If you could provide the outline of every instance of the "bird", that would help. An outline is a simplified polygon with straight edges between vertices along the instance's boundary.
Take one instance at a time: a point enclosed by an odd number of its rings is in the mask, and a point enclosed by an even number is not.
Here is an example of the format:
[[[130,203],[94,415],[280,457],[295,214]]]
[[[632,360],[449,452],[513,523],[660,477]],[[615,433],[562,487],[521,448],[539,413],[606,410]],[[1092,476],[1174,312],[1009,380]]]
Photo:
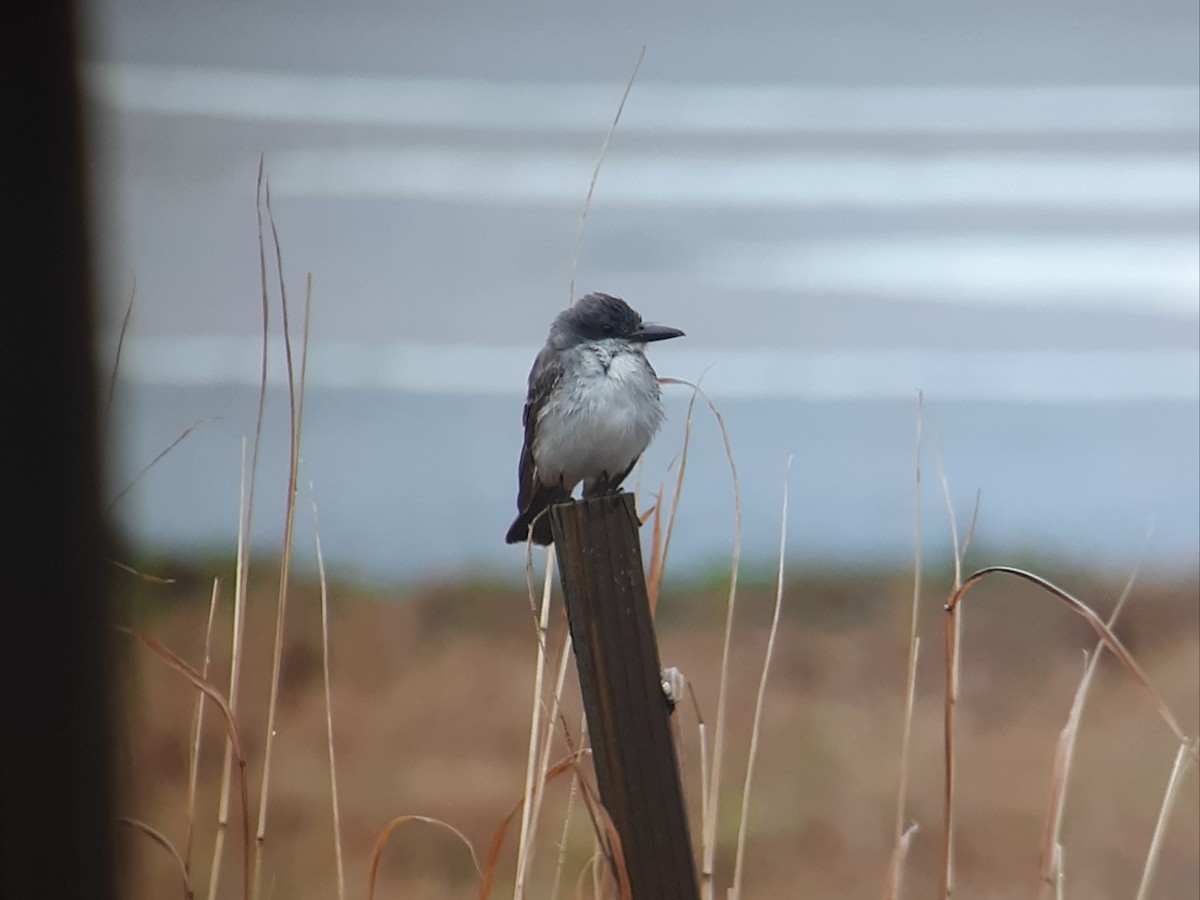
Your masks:
[[[664,421],[659,380],[645,353],[647,343],[685,336],[678,328],[646,323],[623,299],[603,293],[589,293],[558,314],[551,324],[547,341],[537,356],[528,377],[528,391],[523,411],[524,440],[518,467],[518,513],[506,535],[506,543],[552,544],[553,540],[547,508],[568,498],[582,481],[584,498],[616,492]]]

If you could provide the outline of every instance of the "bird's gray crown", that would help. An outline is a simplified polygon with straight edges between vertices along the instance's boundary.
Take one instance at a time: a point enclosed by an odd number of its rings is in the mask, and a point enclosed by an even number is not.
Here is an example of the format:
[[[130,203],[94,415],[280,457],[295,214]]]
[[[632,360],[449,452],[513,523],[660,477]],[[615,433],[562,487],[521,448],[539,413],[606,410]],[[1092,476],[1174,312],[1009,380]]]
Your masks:
[[[609,338],[630,338],[642,328],[642,317],[622,299],[602,293],[589,293],[558,315],[551,328],[551,341],[562,346],[587,341],[597,341]]]

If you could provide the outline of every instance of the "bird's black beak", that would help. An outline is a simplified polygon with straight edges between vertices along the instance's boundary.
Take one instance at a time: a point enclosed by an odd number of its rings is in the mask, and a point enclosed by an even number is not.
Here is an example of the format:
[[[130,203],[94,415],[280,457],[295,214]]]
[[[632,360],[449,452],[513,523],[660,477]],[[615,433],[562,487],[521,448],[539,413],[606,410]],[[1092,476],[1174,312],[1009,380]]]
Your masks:
[[[649,324],[645,324],[629,336],[629,341],[646,343],[654,341],[659,341],[684,336],[684,331],[666,326]]]

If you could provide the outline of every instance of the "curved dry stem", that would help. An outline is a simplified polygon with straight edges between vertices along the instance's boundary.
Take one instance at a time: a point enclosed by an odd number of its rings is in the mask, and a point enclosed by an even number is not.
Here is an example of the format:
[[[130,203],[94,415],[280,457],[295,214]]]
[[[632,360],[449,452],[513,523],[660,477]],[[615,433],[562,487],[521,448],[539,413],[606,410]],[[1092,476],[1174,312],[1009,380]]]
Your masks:
[[[1152,685],[1148,677],[1134,658],[1104,621],[1088,606],[1068,592],[1042,577],[1016,567],[1002,566],[989,566],[972,573],[952,594],[946,605],[947,614],[954,612],[970,589],[986,577],[995,574],[1006,574],[1028,581],[1062,602],[1069,608],[1084,619],[1094,630],[1103,644],[1117,659],[1130,677],[1146,691],[1161,717],[1171,730],[1179,742],[1191,746],[1191,754],[1195,759],[1196,749],[1188,735],[1184,732],[1163,698]]]
[[[494,882],[500,853],[509,827],[516,816],[521,813],[526,802],[523,795],[502,821],[493,837],[481,876],[480,900],[487,900]],[[567,770],[576,771],[577,757],[589,751],[578,751],[559,761],[548,770],[543,781],[544,786]]]
[[[117,631],[131,636],[161,659],[171,668],[181,674],[215,703],[223,715],[229,743],[238,762],[239,780],[241,790],[244,864],[244,893],[248,899],[250,891],[250,876],[253,858],[252,844],[250,836],[250,816],[246,775],[246,761],[233,713],[221,692],[181,658],[153,638],[123,626],[114,626]]]
[[[490,845],[488,854],[483,872],[479,896],[481,900],[487,900],[495,877],[500,852],[503,846],[507,831],[512,821],[523,809],[525,804],[523,797],[502,821],[495,834]]]
[[[609,869],[618,883],[621,900],[631,900],[629,878],[624,858],[620,835],[592,785],[586,778],[579,765],[582,750],[577,750],[565,718],[560,712],[559,718],[563,735],[570,751],[565,761],[572,767],[581,790],[581,796],[598,845],[609,863]]]
[[[585,881],[590,875],[594,883],[599,872],[598,863],[603,858],[599,852],[595,852],[587,859],[581,868],[575,884],[575,894],[576,898],[582,898]],[[597,896],[595,889],[593,892],[593,899]]]
[[[483,879],[483,873],[473,846],[468,838],[458,829],[443,820],[416,814],[397,817],[391,820],[377,838],[371,856],[367,876],[366,900],[373,900],[379,865],[384,851],[393,833],[402,826],[416,822],[430,824],[447,830],[456,836],[467,848],[470,854],[472,863],[478,875]]]
[[[191,886],[187,866],[183,858],[166,836],[143,821],[130,817],[119,817],[119,822],[145,834],[170,853],[179,868],[185,900],[192,900],[194,892]]]

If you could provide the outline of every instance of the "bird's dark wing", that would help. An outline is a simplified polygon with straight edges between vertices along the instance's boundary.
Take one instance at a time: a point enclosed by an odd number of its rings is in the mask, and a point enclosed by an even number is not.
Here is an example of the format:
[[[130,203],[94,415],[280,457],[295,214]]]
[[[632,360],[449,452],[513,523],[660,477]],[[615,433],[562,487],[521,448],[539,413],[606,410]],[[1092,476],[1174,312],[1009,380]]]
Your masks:
[[[523,410],[524,441],[519,464],[518,510],[525,510],[536,491],[537,481],[533,450],[535,435],[539,414],[562,376],[563,370],[557,354],[549,352],[545,347],[539,354],[531,370],[528,381],[528,391]]]
[[[518,468],[518,495],[517,500],[518,516],[510,528],[507,539],[510,543],[524,541],[530,525],[542,510],[560,498],[558,485],[544,486],[538,478],[533,453],[535,434],[540,412],[562,376],[563,370],[557,354],[544,348],[535,361],[529,377],[527,397],[523,409],[524,440]],[[539,543],[549,543],[549,539],[537,540],[541,532],[548,533],[548,520],[542,517],[540,530],[535,524],[535,540]]]

